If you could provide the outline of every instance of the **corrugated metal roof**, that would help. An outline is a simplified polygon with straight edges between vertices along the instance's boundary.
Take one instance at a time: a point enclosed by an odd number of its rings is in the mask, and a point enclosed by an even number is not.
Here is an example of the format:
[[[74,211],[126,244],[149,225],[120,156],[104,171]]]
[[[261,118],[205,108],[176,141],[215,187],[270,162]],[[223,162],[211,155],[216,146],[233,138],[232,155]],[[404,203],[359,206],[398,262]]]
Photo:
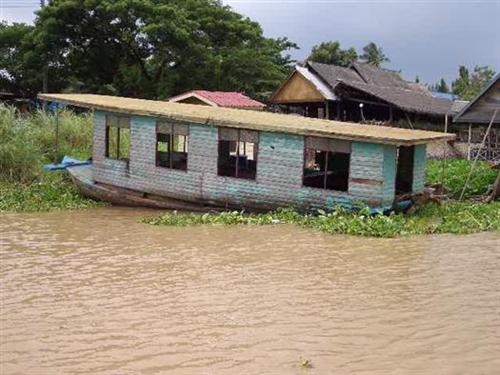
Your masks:
[[[349,123],[266,112],[176,103],[100,95],[82,94],[39,94],[39,99],[57,101],[77,106],[127,114],[172,119],[191,122],[208,126],[212,125],[275,132],[340,139],[363,141],[373,143],[410,145],[445,139],[449,140],[454,139],[454,135],[435,132]]]
[[[221,107],[231,107],[242,108],[246,107],[253,108],[264,108],[266,105],[258,101],[254,100],[243,94],[238,92],[209,91],[207,90],[193,90],[186,93],[175,96],[168,100],[172,102],[176,102],[191,97],[197,97],[200,99],[206,99],[210,105],[214,104]]]
[[[445,115],[451,108],[452,102],[445,100],[432,97],[429,91],[405,81],[395,72],[386,71],[380,68],[366,64],[358,63],[353,63],[350,68],[346,68],[333,65],[323,64],[312,62],[307,62],[312,72],[320,77],[334,90],[340,85],[344,85],[366,93],[404,110],[411,112],[421,113],[435,115]]]
[[[500,123],[500,73],[498,73],[479,94],[464,107],[454,118],[454,122],[486,123],[488,123],[493,120],[496,125]],[[496,112],[496,115],[494,119],[493,116]]]

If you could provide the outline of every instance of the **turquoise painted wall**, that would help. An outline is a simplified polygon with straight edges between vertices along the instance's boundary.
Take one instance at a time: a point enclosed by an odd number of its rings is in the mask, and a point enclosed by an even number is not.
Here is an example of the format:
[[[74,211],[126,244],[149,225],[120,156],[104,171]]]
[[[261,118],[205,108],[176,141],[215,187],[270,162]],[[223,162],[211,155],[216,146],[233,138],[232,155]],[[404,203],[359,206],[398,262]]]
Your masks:
[[[420,193],[423,191],[425,183],[425,174],[426,152],[426,145],[425,144],[421,145],[415,145],[414,158],[413,182],[412,192],[415,194]]]
[[[130,162],[127,168],[124,162],[104,158],[105,136],[105,113],[95,111],[94,156],[94,177],[97,181],[155,194],[161,194],[176,198],[217,204],[269,208],[292,205],[310,209],[323,208],[332,208],[338,204],[347,205],[355,201],[361,201],[376,207],[391,204],[394,198],[395,154],[395,147],[361,142],[352,142],[349,188],[347,192],[333,191],[302,186],[304,136],[282,133],[260,132],[256,181],[217,176],[218,128],[214,126],[192,124],[189,128],[188,157],[188,171],[179,171],[155,166],[156,119],[149,117],[132,116],[131,121],[131,145]]]

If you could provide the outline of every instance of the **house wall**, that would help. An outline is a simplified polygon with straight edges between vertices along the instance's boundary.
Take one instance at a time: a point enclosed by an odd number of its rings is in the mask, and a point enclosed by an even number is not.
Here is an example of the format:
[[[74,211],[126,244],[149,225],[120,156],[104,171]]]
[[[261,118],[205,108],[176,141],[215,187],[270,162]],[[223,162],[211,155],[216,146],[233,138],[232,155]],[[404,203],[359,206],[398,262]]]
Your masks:
[[[281,133],[260,132],[256,180],[249,180],[217,176],[218,130],[215,126],[191,124],[189,132],[188,155],[188,167],[186,171],[168,169],[155,166],[156,118],[131,116],[131,140],[130,161],[127,168],[127,162],[105,158],[105,112],[95,112],[95,124],[93,166],[94,179],[99,182],[150,193],[164,195],[174,198],[220,205],[260,208],[269,208],[292,205],[307,209],[319,208],[330,209],[339,204],[350,205],[354,201],[362,201],[374,207],[390,206],[394,198],[395,166],[396,146],[352,142],[349,188],[347,192],[333,191],[302,186],[304,147],[304,136]],[[420,189],[417,183],[414,189]]]
[[[412,194],[420,193],[424,190],[425,174],[426,152],[426,144],[422,145],[416,145],[414,152],[413,179]]]

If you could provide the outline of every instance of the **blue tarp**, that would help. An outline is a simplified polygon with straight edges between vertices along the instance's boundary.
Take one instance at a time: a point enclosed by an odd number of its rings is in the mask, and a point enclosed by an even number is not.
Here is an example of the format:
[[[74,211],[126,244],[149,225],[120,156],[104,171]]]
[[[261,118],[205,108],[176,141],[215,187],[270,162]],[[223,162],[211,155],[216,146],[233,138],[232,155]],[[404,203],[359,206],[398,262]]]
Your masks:
[[[435,92],[431,92],[431,95],[436,98],[443,99],[451,101],[457,100],[459,98],[458,95],[453,94],[449,93]]]
[[[47,164],[43,166],[43,170],[48,171],[63,170],[69,167],[80,165],[88,165],[92,163],[92,161],[90,160],[83,161],[81,160],[74,159],[70,157],[66,156],[65,156],[60,164]]]

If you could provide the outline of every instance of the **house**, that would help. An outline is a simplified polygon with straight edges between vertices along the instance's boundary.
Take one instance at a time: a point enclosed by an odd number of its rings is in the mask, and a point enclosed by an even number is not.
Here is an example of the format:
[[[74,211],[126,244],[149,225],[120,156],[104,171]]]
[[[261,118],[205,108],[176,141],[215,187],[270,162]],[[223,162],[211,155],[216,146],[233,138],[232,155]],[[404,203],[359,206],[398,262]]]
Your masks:
[[[141,197],[155,195],[202,206],[229,207],[264,210],[285,206],[293,206],[303,210],[318,209],[331,209],[338,205],[351,206],[356,202],[363,202],[374,208],[390,208],[401,194],[420,194],[424,187],[424,168],[427,142],[453,139],[454,135],[425,131],[347,123],[265,112],[87,94],[40,94],[39,98],[94,110],[93,162],[90,174],[94,184],[117,187],[140,193]]]
[[[428,89],[421,85],[403,80],[398,73],[380,68],[364,63],[354,62],[348,67],[343,67],[312,62],[307,62],[305,66],[296,66],[295,70],[272,96],[270,101],[275,104],[284,107],[285,113],[297,113],[308,117],[312,117],[354,122],[367,122],[372,120],[392,123],[402,119],[409,122],[424,121],[435,123],[444,123],[444,117],[451,112],[452,101],[434,97]]]
[[[462,132],[468,134],[465,136],[461,136],[462,140],[467,140],[467,154],[469,159],[474,158],[477,156],[481,159],[497,162],[500,162],[500,74],[499,72],[476,97],[463,107],[459,113],[453,119],[455,127],[461,128]]]
[[[206,105],[214,107],[222,107],[243,109],[262,110],[265,108],[265,104],[258,101],[254,100],[243,94],[238,92],[209,91],[205,90],[194,90],[173,97],[168,100],[170,102],[175,102],[189,104],[193,104]]]

